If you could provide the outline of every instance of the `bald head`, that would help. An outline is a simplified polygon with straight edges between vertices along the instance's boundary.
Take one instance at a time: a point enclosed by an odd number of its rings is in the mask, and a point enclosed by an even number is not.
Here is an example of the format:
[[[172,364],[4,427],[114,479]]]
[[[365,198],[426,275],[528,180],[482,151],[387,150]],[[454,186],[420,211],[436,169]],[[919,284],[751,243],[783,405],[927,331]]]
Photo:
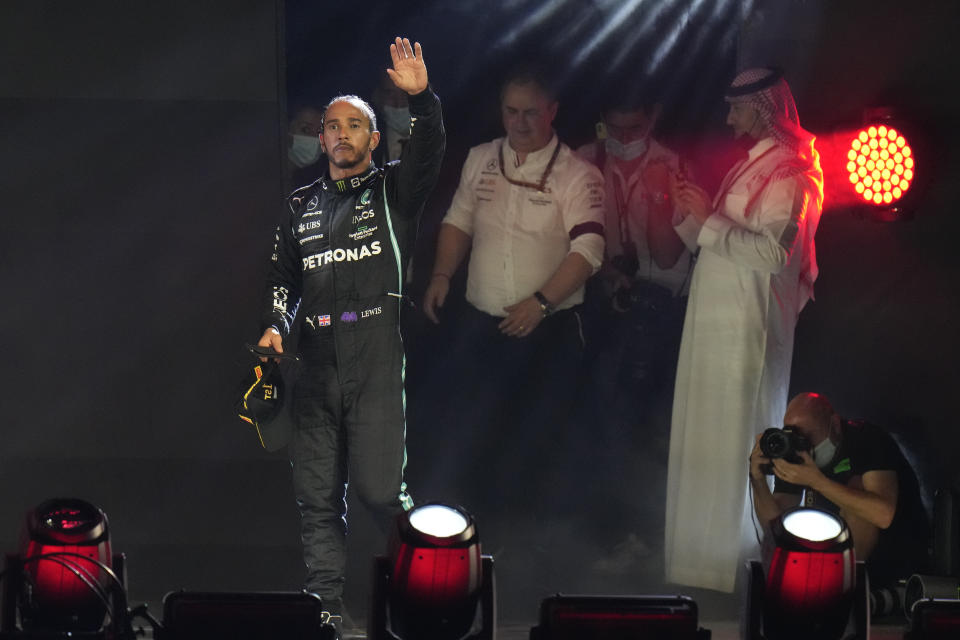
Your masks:
[[[835,428],[839,427],[839,419],[828,399],[820,394],[808,392],[799,394],[792,399],[788,405],[784,417],[784,424],[793,426],[810,439],[813,446],[815,446],[831,435]]]

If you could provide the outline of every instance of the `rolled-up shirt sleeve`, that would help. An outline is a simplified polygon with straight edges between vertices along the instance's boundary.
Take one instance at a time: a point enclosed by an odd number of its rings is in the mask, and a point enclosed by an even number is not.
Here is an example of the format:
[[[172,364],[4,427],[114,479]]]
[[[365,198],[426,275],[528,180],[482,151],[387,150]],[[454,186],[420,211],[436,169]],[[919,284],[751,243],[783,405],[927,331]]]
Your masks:
[[[476,194],[473,183],[478,164],[478,148],[471,149],[461,171],[459,183],[449,208],[442,221],[442,222],[456,227],[468,235],[473,237],[474,219],[474,214],[477,205]]]
[[[585,170],[570,185],[563,202],[562,216],[570,237],[570,253],[575,252],[583,256],[596,273],[603,261],[605,244],[604,233],[604,180],[600,171],[594,166],[584,163]]]

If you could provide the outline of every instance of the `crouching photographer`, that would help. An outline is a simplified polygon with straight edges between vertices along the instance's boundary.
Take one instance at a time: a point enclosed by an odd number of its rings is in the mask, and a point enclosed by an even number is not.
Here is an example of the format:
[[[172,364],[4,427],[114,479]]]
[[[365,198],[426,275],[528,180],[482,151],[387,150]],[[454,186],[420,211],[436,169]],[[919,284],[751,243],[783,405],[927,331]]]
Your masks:
[[[923,570],[926,564],[930,530],[915,474],[893,438],[880,428],[867,422],[847,420],[836,414],[827,398],[812,392],[797,395],[789,404],[784,417],[784,428],[768,430],[758,438],[750,457],[750,480],[756,516],[767,533],[771,521],[785,510],[802,504],[839,514],[849,525],[857,559],[865,561],[873,590],[896,586],[898,581]],[[771,475],[774,480],[772,492],[768,481]]]

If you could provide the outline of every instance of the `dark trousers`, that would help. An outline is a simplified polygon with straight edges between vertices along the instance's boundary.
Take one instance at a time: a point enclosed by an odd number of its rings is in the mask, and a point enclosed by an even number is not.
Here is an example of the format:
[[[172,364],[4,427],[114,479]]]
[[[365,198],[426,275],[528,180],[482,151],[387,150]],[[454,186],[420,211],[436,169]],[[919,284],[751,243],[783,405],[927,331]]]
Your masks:
[[[397,349],[378,349],[376,362],[361,360],[348,374],[331,360],[305,363],[295,391],[296,428],[289,449],[295,495],[301,515],[301,535],[307,573],[305,588],[322,598],[327,609],[337,612],[342,598],[346,560],[346,493],[348,480],[361,502],[373,512],[379,524],[385,528],[410,500],[403,479],[405,460],[405,427],[402,376],[403,350]]]
[[[450,375],[454,377],[445,404],[443,434],[450,455],[432,462],[443,469],[437,475],[447,479],[452,497],[477,515],[482,523],[484,511],[497,518],[516,513],[537,515],[556,505],[553,489],[560,453],[564,452],[571,407],[576,396],[583,341],[579,315],[571,310],[560,311],[544,319],[531,334],[523,338],[506,337],[497,327],[503,318],[491,316],[468,305],[460,319],[459,329],[448,357]]]
[[[615,309],[612,300],[595,285],[589,288],[585,314],[587,342],[584,368],[587,378],[584,400],[578,407],[577,416],[582,423],[590,424],[593,437],[583,444],[581,452],[594,461],[593,493],[606,496],[604,500],[596,503],[602,525],[589,533],[604,544],[614,544],[628,533],[643,532],[646,537],[656,539],[656,530],[663,525],[663,509],[673,392],[687,298],[673,297],[668,290],[649,283],[637,283],[629,293],[620,296],[620,310]],[[590,497],[582,492],[575,498],[585,500]]]

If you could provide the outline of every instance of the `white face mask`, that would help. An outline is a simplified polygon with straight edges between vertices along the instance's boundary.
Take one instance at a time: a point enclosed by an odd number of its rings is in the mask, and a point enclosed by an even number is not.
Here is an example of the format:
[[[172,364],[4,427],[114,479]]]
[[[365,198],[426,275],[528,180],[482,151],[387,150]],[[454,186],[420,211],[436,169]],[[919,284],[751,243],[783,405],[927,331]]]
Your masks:
[[[288,156],[290,160],[296,167],[301,168],[314,164],[319,158],[321,154],[320,141],[318,136],[312,136],[297,134],[292,135],[292,143],[288,152]]]
[[[410,113],[408,107],[399,107],[385,106],[382,108],[383,114],[383,119],[388,129],[395,131],[402,137],[409,137],[410,133]]]
[[[605,145],[607,153],[613,156],[623,160],[629,161],[639,157],[646,153],[648,146],[648,140],[646,136],[637,139],[625,144],[612,137],[606,138]]]
[[[829,466],[835,455],[837,449],[836,445],[829,437],[825,439],[813,449],[813,458],[819,469],[824,469]]]

